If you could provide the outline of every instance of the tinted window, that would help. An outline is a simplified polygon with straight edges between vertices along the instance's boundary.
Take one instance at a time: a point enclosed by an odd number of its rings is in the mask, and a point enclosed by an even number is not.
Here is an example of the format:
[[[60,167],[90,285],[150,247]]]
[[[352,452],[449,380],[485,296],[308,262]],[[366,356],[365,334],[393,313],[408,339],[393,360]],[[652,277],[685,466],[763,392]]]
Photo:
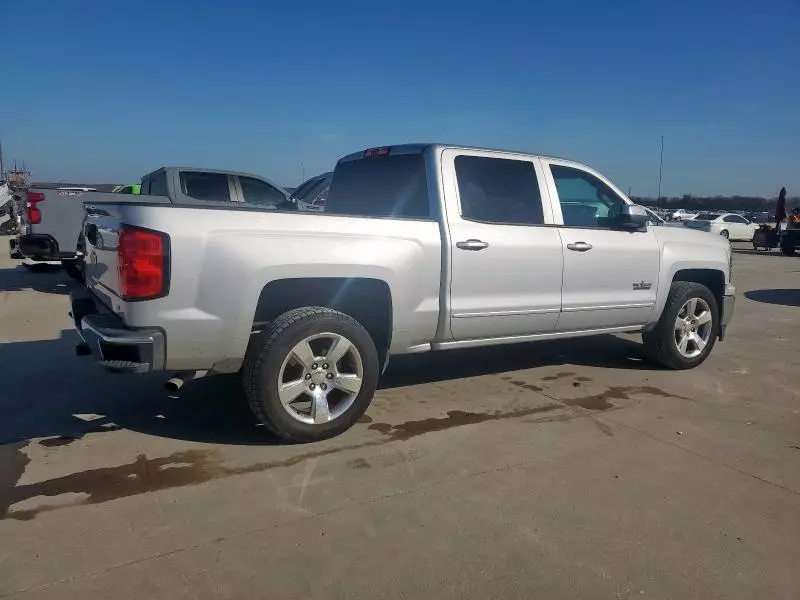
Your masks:
[[[624,202],[611,188],[599,179],[587,172],[580,169],[556,165],[549,166],[557,187],[564,225],[578,227],[594,227],[609,228],[614,226]]]
[[[318,185],[320,181],[324,179],[328,174],[324,175],[319,175],[311,178],[302,183],[301,185],[292,192],[292,197],[301,198],[313,188]]]
[[[730,222],[735,223],[746,224],[747,222],[745,219],[737,215],[728,215],[722,220],[725,222]]]
[[[458,185],[462,217],[469,219],[492,223],[519,224],[543,224],[542,206],[538,183],[533,164],[527,161],[471,156],[457,156],[454,161]]]
[[[695,220],[699,220],[710,221],[716,220],[719,216],[719,214],[706,212],[700,212],[695,218]]]
[[[382,217],[413,218],[430,218],[424,157],[421,153],[413,154],[377,156],[340,163],[336,168],[328,194],[325,213]]]
[[[286,201],[286,197],[281,192],[271,185],[263,181],[253,178],[240,176],[239,179],[242,190],[244,202],[264,205],[268,205],[274,207]]]
[[[123,194],[132,194],[133,190],[132,186],[126,186],[121,188],[118,192],[118,193]]]
[[[157,196],[168,196],[167,180],[165,171],[160,171],[151,177],[149,185],[149,194]]]
[[[227,175],[218,173],[196,172],[185,171],[180,173],[180,179],[182,192],[189,197],[200,200],[209,201],[230,201],[230,194]]]

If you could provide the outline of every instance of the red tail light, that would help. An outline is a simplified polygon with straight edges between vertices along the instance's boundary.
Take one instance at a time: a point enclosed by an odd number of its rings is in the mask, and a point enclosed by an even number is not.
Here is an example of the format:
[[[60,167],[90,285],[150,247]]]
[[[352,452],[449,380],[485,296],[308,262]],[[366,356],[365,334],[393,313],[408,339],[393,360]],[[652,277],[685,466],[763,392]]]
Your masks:
[[[169,237],[163,233],[122,224],[119,229],[118,252],[118,263],[121,297],[125,300],[149,300],[164,296],[168,293],[169,281]]]
[[[38,192],[28,192],[27,197],[26,210],[27,208],[27,223],[33,225],[41,223],[41,211],[37,208],[36,204],[45,200],[45,194]]]

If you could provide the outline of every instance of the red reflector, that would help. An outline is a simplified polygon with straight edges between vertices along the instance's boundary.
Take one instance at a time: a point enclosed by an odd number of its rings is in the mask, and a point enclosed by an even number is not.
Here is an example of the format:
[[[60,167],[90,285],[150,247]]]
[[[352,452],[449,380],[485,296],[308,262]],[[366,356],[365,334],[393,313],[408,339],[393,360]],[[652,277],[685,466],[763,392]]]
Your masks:
[[[168,251],[169,239],[166,234],[137,228],[123,224],[119,230],[118,253],[118,262],[120,289],[123,300],[141,300],[158,298],[166,294],[168,286]]]
[[[380,156],[388,155],[391,150],[391,147],[378,147],[369,149],[364,152],[364,156],[365,158],[369,157]]]
[[[28,192],[27,197],[26,210],[27,208],[27,220],[28,224],[36,225],[41,223],[41,211],[36,206],[36,204],[45,200],[45,195],[40,192]]]

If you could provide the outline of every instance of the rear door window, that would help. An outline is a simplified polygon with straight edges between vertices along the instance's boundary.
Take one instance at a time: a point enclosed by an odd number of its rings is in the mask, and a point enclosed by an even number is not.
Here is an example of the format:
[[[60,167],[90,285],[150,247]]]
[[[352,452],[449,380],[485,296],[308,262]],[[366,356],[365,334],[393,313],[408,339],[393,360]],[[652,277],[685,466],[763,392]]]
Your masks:
[[[475,156],[462,155],[456,157],[454,161],[458,184],[461,213],[464,218],[487,223],[530,225],[544,224],[542,203],[534,165],[531,161]]]
[[[219,201],[224,202],[231,201],[229,184],[227,175],[222,173],[183,171],[180,174],[180,182],[182,191],[185,195],[198,200],[209,201]]]
[[[375,156],[343,162],[337,165],[326,201],[325,212],[331,214],[352,215],[356,216],[430,219],[431,215],[428,197],[424,156],[420,153]]]
[[[245,203],[257,204],[274,208],[286,201],[286,197],[277,189],[268,183],[258,179],[243,176],[239,176],[240,185],[242,189],[243,199]]]

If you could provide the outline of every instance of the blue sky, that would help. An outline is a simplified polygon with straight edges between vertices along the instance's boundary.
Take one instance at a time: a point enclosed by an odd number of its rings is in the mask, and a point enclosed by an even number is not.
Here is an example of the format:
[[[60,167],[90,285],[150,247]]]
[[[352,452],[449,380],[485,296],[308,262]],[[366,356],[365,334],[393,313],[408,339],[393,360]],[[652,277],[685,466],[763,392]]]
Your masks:
[[[470,2],[315,2],[170,1],[90,2],[39,0],[0,0],[4,22],[25,23],[25,28],[2,27],[3,80],[0,96],[0,130],[7,161],[24,159],[37,180],[137,181],[142,174],[167,163],[253,171],[287,185],[300,182],[303,163],[307,177],[331,167],[339,156],[365,147],[412,141],[443,141],[555,154],[587,162],[636,195],[656,195],[660,136],[665,135],[663,194],[774,194],[784,184],[792,195],[800,195],[800,1],[674,1]]]

